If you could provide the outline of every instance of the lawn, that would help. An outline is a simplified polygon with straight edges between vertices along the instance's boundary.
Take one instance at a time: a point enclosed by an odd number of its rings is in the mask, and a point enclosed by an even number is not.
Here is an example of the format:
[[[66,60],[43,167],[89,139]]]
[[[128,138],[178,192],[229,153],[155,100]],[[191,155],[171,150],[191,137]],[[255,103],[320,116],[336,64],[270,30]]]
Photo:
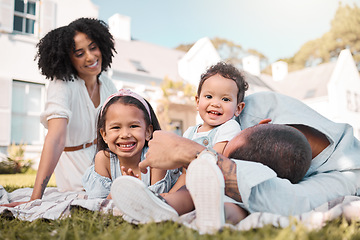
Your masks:
[[[90,211],[83,209],[73,209],[70,217],[59,220],[46,220],[40,219],[33,222],[21,221],[5,215],[0,216],[0,239],[105,239],[109,240],[116,239],[152,239],[156,240],[167,239],[235,239],[239,240],[246,239],[275,239],[279,240],[304,239],[360,239],[360,222],[355,222],[349,223],[342,219],[338,219],[329,223],[320,230],[312,231],[306,230],[303,226],[296,224],[290,227],[282,229],[276,228],[272,226],[266,226],[260,229],[256,229],[248,231],[236,231],[226,228],[222,231],[214,235],[200,235],[195,231],[173,222],[165,222],[157,224],[153,223],[139,226],[130,224],[122,220],[122,218]],[[20,187],[32,187],[35,177],[35,173],[30,174],[0,175],[0,184],[4,186],[8,192]],[[52,178],[50,185],[55,186],[55,182]]]
[[[29,170],[28,173],[24,174],[0,174],[0,185],[6,187],[8,191],[11,191],[18,188],[28,187],[32,187],[35,181],[36,175],[36,171],[34,170]],[[48,186],[55,187],[56,185],[55,179],[54,175],[52,175],[49,181],[49,182]]]

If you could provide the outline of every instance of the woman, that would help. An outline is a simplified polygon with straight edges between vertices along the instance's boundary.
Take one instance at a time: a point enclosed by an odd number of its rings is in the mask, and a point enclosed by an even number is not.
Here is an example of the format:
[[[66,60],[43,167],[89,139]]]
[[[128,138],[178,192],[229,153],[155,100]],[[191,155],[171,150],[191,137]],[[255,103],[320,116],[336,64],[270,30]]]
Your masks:
[[[82,190],[81,178],[85,170],[91,165],[95,152],[96,137],[95,120],[99,109],[108,96],[117,91],[111,80],[100,74],[111,65],[113,55],[115,51],[113,38],[109,31],[107,26],[103,21],[89,18],[80,18],[63,27],[51,31],[37,44],[38,50],[36,57],[38,61],[38,66],[44,76],[51,80],[48,87],[45,110],[41,115],[41,122],[48,130],[42,152],[32,195],[30,201],[41,198],[52,174],[55,170],[56,183],[60,191],[66,191],[71,190],[75,191]],[[18,202],[10,205],[15,206],[22,203]]]

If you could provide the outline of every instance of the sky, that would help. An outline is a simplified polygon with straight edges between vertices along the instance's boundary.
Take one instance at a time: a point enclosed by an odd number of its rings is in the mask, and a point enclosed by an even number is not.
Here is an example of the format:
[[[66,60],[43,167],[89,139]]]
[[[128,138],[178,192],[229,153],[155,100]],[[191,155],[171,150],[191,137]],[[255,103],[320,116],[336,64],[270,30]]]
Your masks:
[[[196,42],[200,38],[207,37],[211,38],[218,37],[232,41],[246,49],[254,49],[265,55],[271,63],[281,58],[292,57],[307,41],[319,38],[325,33],[330,30],[331,22],[339,5],[340,0],[180,0],[92,0],[93,3],[99,7],[99,18],[107,22],[109,17],[117,13],[131,17],[131,34],[132,38],[170,48],[174,48],[181,44],[188,44]],[[360,0],[341,0],[342,5],[349,4],[352,8],[355,3],[360,8]]]

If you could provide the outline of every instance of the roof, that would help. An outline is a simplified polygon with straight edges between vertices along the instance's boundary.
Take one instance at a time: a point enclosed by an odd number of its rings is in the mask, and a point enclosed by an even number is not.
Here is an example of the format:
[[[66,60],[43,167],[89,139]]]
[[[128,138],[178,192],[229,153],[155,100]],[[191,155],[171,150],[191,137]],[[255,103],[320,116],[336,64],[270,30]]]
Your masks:
[[[263,81],[272,87],[275,91],[291,96],[300,100],[305,100],[311,98],[323,97],[328,95],[327,87],[336,64],[336,62],[327,63],[321,64],[315,67],[305,68],[301,70],[288,73],[284,79],[280,81],[275,81],[271,78],[261,77]]]
[[[250,87],[252,86],[256,86],[263,89],[263,90],[274,91],[274,89],[269,85],[261,78],[257,76],[253,75],[246,71],[241,72],[244,74],[245,79],[248,83]]]
[[[178,61],[186,54],[182,51],[176,50],[141,41],[135,40],[128,41],[117,39],[115,41],[115,46],[117,53],[114,57],[112,65],[112,69],[114,73],[114,78],[117,76],[132,76],[138,79],[145,79],[143,78],[155,79],[161,82],[165,77],[169,77],[172,80],[180,80],[180,77],[178,73]]]

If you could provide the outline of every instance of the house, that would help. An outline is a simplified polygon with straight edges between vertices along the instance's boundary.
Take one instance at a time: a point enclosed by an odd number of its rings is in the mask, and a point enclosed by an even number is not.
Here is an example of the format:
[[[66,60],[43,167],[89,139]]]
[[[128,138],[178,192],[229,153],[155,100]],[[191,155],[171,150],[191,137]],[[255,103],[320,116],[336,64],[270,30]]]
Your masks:
[[[26,151],[29,156],[37,156],[41,150],[45,134],[45,130],[39,121],[39,117],[44,107],[45,97],[45,86],[48,81],[39,73],[36,62],[34,58],[36,54],[36,45],[40,38],[53,28],[67,24],[77,18],[85,16],[90,17],[98,17],[98,7],[93,4],[90,0],[79,0],[75,1],[65,0],[29,0],[25,1],[15,0],[0,0],[0,44],[1,48],[0,69],[0,120],[2,124],[0,126],[0,152],[7,153],[7,146],[11,143],[22,143],[27,144]]]
[[[107,74],[112,78],[117,88],[128,88],[137,92],[149,101],[157,114],[162,128],[169,130],[173,130],[181,135],[188,127],[195,124],[196,110],[193,102],[185,102],[180,98],[172,98],[170,102],[163,103],[163,91],[161,86],[165,78],[175,81],[183,81],[179,67],[179,63],[187,54],[185,52],[160,46],[139,40],[135,40],[131,38],[131,20],[129,17],[116,14],[109,18],[109,24],[110,30],[115,39],[115,46],[117,53],[114,58],[111,69]],[[192,69],[191,63],[182,64],[188,68]],[[202,60],[202,56],[196,55],[194,59]],[[199,65],[204,68],[207,66]]]
[[[354,135],[360,139],[360,77],[353,58],[350,51],[346,49],[340,52],[339,56],[335,62],[330,62],[288,73],[286,62],[277,62],[272,64],[272,76],[260,73],[257,77],[261,79],[263,83],[270,87],[275,91],[298,99],[317,111],[324,116],[336,122],[344,122],[353,126],[354,130]]]
[[[220,56],[212,43],[208,37],[203,37],[197,41],[179,62],[179,72],[182,78],[186,81],[194,85],[194,86],[198,86],[200,79],[201,74],[206,70],[206,67],[215,64],[221,60]]]
[[[75,1],[65,0],[0,0],[0,43],[2,56],[0,60],[0,122],[0,153],[7,153],[7,148],[11,143],[26,144],[25,158],[39,159],[46,132],[39,120],[45,105],[47,80],[41,75],[34,60],[36,53],[36,44],[47,32],[57,27],[65,25],[80,17],[98,17],[98,8],[89,0],[79,0]],[[160,101],[163,96],[161,85],[165,77],[174,81],[183,81],[183,76],[187,76],[186,81],[198,82],[197,74],[218,58],[212,45],[201,44],[207,40],[201,40],[197,46],[198,51],[192,51],[191,61],[181,60],[188,57],[187,53],[138,40],[131,39],[131,18],[116,14],[109,19],[109,27],[115,38],[115,46],[117,53],[113,59],[112,68],[106,72],[113,80],[117,88],[131,88],[147,99],[152,105],[158,114],[165,113],[164,122],[169,122],[179,135],[188,127],[195,124],[196,112],[194,102],[183,102],[180,95],[165,105]],[[187,69],[185,74],[180,68]],[[211,57],[203,53],[212,53]]]

